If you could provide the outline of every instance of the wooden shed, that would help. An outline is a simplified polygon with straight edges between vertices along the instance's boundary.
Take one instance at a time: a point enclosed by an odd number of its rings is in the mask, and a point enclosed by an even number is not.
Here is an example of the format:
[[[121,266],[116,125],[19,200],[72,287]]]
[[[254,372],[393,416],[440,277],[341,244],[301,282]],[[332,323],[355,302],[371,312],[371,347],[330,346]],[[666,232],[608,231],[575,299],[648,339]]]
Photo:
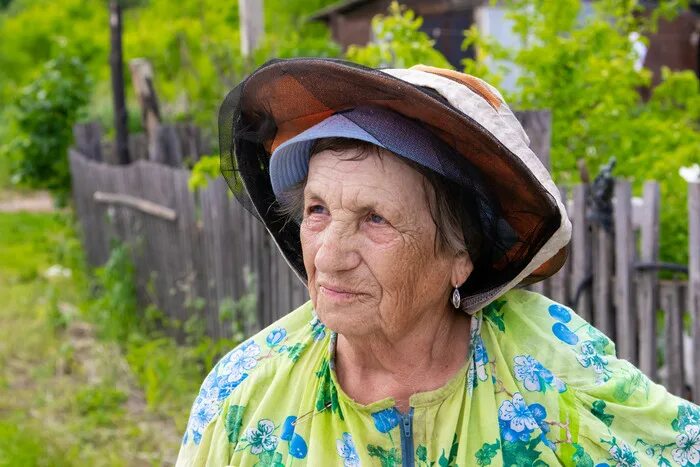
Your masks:
[[[435,47],[446,56],[450,63],[457,69],[462,69],[461,60],[466,57],[473,57],[474,50],[462,51],[463,31],[476,22],[480,24],[487,18],[482,13],[486,10],[499,10],[498,6],[493,7],[488,0],[403,0],[399,3],[407,6],[423,18],[422,30],[436,41]],[[649,37],[649,45],[645,52],[644,65],[652,71],[654,76],[654,84],[658,84],[663,65],[675,70],[693,69],[700,77],[700,2],[691,2],[691,7],[671,21],[661,20],[657,32]],[[386,13],[392,0],[343,0],[313,13],[309,19],[324,22],[329,26],[333,38],[344,49],[353,44],[366,45],[371,40],[371,20],[374,15]],[[508,44],[513,38],[502,28],[498,28]],[[493,23],[498,22],[500,17],[497,13],[485,21]],[[642,3],[649,7],[655,7],[657,2],[649,0]],[[584,7],[584,15],[592,10]],[[481,13],[481,21],[477,20]]]
[[[423,18],[422,30],[436,41],[435,47],[444,54],[454,67],[461,68],[460,59],[474,55],[472,50],[462,51],[463,31],[473,25],[476,8],[486,3],[484,0],[404,0],[399,3],[407,6]],[[333,39],[344,49],[353,44],[364,45],[371,40],[371,20],[374,15],[386,13],[392,0],[345,0],[329,6],[313,14],[309,19],[326,22],[331,30]]]

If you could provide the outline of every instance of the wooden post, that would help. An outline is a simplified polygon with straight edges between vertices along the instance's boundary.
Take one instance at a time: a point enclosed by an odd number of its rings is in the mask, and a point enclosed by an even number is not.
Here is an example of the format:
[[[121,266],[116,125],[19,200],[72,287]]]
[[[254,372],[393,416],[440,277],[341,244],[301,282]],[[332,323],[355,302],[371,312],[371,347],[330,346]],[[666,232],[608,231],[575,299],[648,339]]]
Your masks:
[[[156,160],[156,156],[158,152],[158,138],[161,119],[157,94],[154,86],[153,69],[151,64],[147,59],[140,58],[130,60],[130,67],[135,93],[138,98],[141,109],[142,126],[143,126],[148,138],[148,151],[150,160]]]
[[[615,330],[613,321],[612,304],[612,292],[611,279],[613,275],[613,236],[600,224],[596,224],[593,229],[593,281],[592,285],[593,291],[593,320],[595,327],[612,339],[615,339]]]
[[[550,298],[560,303],[570,306],[571,304],[567,303],[569,296],[569,282],[572,250],[570,248],[569,253],[569,257],[559,271],[549,279],[550,287]],[[567,191],[565,187],[560,186],[559,189],[562,202],[566,208],[567,205]]]
[[[549,170],[550,166],[551,132],[551,111],[547,110],[534,110],[532,111],[516,111],[514,114],[521,124],[526,133],[530,139],[530,147],[545,167]]]
[[[257,47],[263,36],[264,30],[263,0],[239,0],[239,17],[241,45],[241,52],[244,57],[249,57]]]
[[[665,323],[665,346],[664,357],[665,377],[663,383],[672,394],[683,397],[685,380],[684,361],[684,357],[682,311],[680,301],[680,291],[678,283],[675,281],[662,283],[660,287],[661,304],[664,311]]]
[[[573,200],[574,198],[573,213],[573,221],[572,244],[573,249],[572,268],[571,300],[576,301],[576,294],[579,289],[583,290],[576,306],[576,312],[586,320],[590,321],[592,317],[591,306],[591,287],[582,288],[585,281],[590,277],[591,271],[591,234],[587,217],[587,207],[588,185],[582,184],[574,187]]]
[[[615,228],[615,263],[616,317],[616,342],[619,357],[636,364],[637,357],[636,344],[636,321],[633,312],[632,276],[633,272],[632,266],[634,261],[634,233],[632,227],[631,185],[627,180],[617,180],[615,186],[614,222]]]
[[[656,311],[658,307],[657,270],[651,270],[638,272],[637,304],[639,329],[639,368],[652,380],[656,379],[657,360],[656,353]],[[659,254],[659,201],[660,197],[658,183],[649,181],[644,184],[644,206],[640,229],[641,237],[640,261],[645,262],[657,262]]]
[[[73,125],[74,146],[76,150],[82,154],[85,158],[101,162],[102,158],[101,146],[102,130],[101,125],[97,122],[89,122],[91,123],[77,124]]]
[[[110,0],[109,4],[110,12],[110,62],[112,91],[114,111],[114,121],[116,133],[116,151],[117,159],[121,165],[130,163],[128,148],[127,115],[125,100],[123,73],[121,5],[119,0]]]
[[[688,185],[689,236],[689,265],[688,298],[688,309],[693,322],[693,361],[697,362],[700,358],[700,183],[691,181]],[[693,399],[696,403],[700,403],[700,370],[696,368],[694,372],[693,391]]]

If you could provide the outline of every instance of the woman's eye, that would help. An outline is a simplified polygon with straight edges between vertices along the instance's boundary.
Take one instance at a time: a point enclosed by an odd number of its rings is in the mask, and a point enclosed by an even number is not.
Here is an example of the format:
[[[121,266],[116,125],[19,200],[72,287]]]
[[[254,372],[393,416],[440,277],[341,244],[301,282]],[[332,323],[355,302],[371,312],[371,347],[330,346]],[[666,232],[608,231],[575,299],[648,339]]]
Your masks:
[[[368,220],[372,223],[375,224],[384,224],[388,222],[381,216],[377,214],[373,213],[372,213],[368,216]]]
[[[322,205],[312,205],[307,210],[309,214],[323,214],[325,210],[325,209]]]

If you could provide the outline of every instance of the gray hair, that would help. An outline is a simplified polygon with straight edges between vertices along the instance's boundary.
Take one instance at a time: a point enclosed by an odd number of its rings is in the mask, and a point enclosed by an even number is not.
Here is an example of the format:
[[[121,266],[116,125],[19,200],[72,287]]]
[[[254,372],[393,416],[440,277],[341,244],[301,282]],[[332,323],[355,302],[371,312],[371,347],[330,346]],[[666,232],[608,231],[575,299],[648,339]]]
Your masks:
[[[412,161],[399,157],[400,161],[410,166],[423,176],[424,190],[433,221],[436,227],[435,251],[447,251],[455,253],[467,252],[473,264],[477,262],[483,237],[473,214],[465,204],[459,202],[458,186],[436,173]],[[330,137],[316,140],[311,148],[310,157],[327,149],[339,153],[349,149],[357,149],[357,153],[343,160],[362,160],[368,157],[374,150],[381,159],[383,149],[369,142],[341,137]],[[306,178],[278,196],[278,210],[290,221],[300,224],[303,217]]]

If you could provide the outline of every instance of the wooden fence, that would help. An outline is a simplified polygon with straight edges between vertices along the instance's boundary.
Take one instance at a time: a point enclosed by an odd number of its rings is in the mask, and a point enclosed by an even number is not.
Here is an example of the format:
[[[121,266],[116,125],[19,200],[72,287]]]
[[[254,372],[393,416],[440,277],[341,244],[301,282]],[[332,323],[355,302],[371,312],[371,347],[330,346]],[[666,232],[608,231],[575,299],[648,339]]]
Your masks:
[[[261,223],[232,198],[223,179],[214,180],[206,189],[193,193],[188,188],[189,170],[141,159],[127,166],[108,165],[93,154],[100,146],[87,130],[79,149],[70,150],[74,200],[90,265],[102,265],[110,254],[112,238],[132,245],[140,299],[155,304],[170,317],[182,321],[201,316],[211,337],[229,336],[229,323],[220,319],[221,309],[252,297],[257,326],[265,326],[308,299],[307,291],[278,252]],[[700,387],[700,371],[695,371],[694,356],[700,354],[700,338],[693,339],[683,325],[685,312],[691,317],[700,315],[700,184],[689,184],[690,246],[691,257],[689,267],[659,264],[659,187],[654,181],[646,183],[642,199],[632,198],[629,181],[612,180],[607,192],[595,183],[560,190],[574,227],[569,260],[554,277],[529,287],[571,307],[614,340],[619,356],[637,364],[646,374],[679,395],[690,397],[690,387]],[[658,281],[659,269],[677,269],[677,279]],[[694,335],[700,337],[700,319],[693,319]],[[543,124],[539,117],[534,119],[536,125]],[[546,156],[546,147],[539,150]]]

